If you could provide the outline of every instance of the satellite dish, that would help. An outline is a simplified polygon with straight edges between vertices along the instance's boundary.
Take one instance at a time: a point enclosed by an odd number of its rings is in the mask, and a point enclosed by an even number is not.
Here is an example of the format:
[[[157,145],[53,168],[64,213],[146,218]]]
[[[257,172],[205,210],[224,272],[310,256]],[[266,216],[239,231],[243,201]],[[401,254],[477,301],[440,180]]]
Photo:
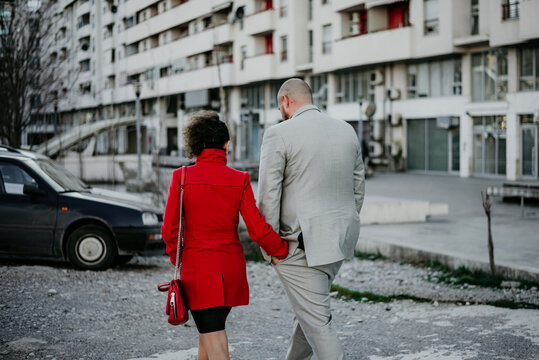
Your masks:
[[[85,43],[82,43],[81,47],[83,51],[87,51],[89,48],[89,44],[87,42],[83,42]]]
[[[369,118],[370,118],[375,114],[376,110],[376,104],[371,102],[367,107],[365,111],[365,115]]]
[[[115,5],[114,4],[111,8],[111,12],[114,13],[118,12],[117,11],[117,6]]]
[[[242,7],[244,6],[240,7],[236,9],[236,14],[235,12],[236,19],[240,20],[243,19],[243,18],[245,14],[244,7]]]

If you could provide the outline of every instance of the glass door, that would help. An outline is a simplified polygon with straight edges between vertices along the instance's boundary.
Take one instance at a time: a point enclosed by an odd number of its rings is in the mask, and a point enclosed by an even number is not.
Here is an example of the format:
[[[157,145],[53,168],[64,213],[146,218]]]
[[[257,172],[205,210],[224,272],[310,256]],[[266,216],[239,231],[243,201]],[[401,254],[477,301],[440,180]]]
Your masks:
[[[522,143],[522,176],[529,177],[538,178],[539,162],[539,151],[538,132],[539,126],[531,124],[522,125],[522,131],[521,135]]]

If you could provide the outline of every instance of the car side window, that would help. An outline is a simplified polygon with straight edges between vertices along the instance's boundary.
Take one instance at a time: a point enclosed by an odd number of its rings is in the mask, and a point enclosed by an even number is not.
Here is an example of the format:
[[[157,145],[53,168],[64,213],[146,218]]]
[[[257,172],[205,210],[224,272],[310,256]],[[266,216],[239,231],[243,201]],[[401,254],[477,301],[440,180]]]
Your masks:
[[[24,185],[38,185],[34,178],[18,165],[9,163],[0,163],[0,176],[2,177],[3,187],[0,191],[0,193],[2,189],[7,194],[12,194],[23,195],[23,191]]]

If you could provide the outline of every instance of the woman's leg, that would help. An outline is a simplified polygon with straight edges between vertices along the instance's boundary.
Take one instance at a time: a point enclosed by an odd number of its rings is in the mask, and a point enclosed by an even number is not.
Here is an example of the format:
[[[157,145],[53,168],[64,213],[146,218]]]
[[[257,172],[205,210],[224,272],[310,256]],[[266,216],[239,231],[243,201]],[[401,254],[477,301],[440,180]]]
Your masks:
[[[203,348],[204,349],[209,360],[229,360],[228,338],[224,329],[219,331],[211,332],[209,333],[199,334],[199,344],[203,346],[199,346],[199,360],[201,355],[200,349]]]
[[[202,334],[199,334],[199,338],[198,355],[198,360],[209,360],[208,354],[202,342],[201,335]]]

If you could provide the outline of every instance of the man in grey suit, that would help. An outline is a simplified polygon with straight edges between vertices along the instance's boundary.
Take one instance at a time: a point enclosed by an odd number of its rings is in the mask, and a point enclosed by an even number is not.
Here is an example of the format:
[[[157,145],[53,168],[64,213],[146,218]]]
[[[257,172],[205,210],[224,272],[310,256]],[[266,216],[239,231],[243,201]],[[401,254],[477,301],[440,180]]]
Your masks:
[[[310,359],[313,354],[320,360],[342,359],[345,355],[335,330],[332,326],[330,306],[330,287],[344,259],[352,257],[359,235],[359,216],[364,196],[364,169],[357,135],[351,126],[344,121],[334,119],[322,113],[312,103],[312,93],[310,87],[303,80],[294,78],[286,81],[278,91],[278,104],[284,121],[266,130],[263,141],[260,161],[258,206],[273,229],[289,242],[289,256],[283,260],[271,259],[265,254],[266,260],[271,260],[288,296],[296,316],[293,332],[286,359]]]

